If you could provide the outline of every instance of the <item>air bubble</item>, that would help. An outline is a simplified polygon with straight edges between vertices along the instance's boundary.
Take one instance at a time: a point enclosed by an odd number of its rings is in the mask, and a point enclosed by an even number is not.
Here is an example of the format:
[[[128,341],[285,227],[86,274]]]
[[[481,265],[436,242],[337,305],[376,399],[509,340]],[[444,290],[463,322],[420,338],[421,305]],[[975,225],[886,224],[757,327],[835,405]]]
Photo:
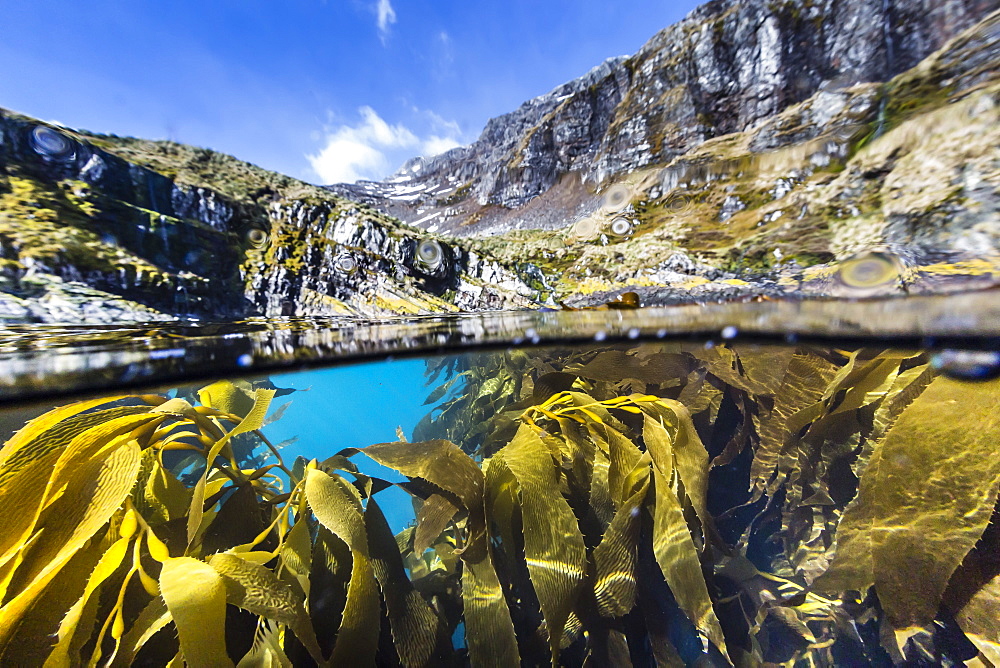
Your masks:
[[[638,327],[633,327],[628,330],[627,335],[628,339],[637,339],[641,333]]]
[[[632,191],[626,184],[614,184],[608,188],[603,197],[602,203],[602,207],[605,211],[612,212],[616,212],[620,211],[630,203],[632,196]]]
[[[32,129],[29,136],[29,143],[31,147],[38,155],[48,159],[67,162],[76,158],[75,143],[68,137],[47,126],[39,125]]]
[[[976,381],[984,381],[1000,377],[1000,352],[994,351],[959,350],[948,349],[934,354],[931,358],[931,366],[945,375],[957,380]]]
[[[525,331],[525,337],[529,340],[534,344],[540,343],[540,336],[534,328],[530,328]]]
[[[258,228],[251,228],[246,235],[247,240],[250,244],[252,246],[256,248],[261,248],[266,245],[268,238],[268,234],[265,230]]]
[[[353,256],[349,254],[342,254],[335,259],[334,264],[335,267],[339,272],[347,274],[353,273],[357,268],[357,263]]]
[[[621,237],[628,236],[632,231],[632,222],[628,219],[624,217],[616,217],[611,223],[610,228],[610,232],[615,235]]]
[[[444,252],[442,247],[437,241],[428,239],[420,242],[417,247],[416,252],[416,258],[419,265],[429,271],[434,271],[442,266],[444,259]]]
[[[593,337],[595,341],[603,341],[607,338],[607,334],[606,332],[602,330],[595,333]]]
[[[843,285],[856,290],[869,290],[891,285],[900,278],[901,269],[898,259],[889,253],[874,251],[857,254],[844,261],[837,270],[837,278]]]
[[[582,239],[590,239],[596,236],[599,231],[599,223],[593,218],[589,217],[585,217],[580,219],[574,224],[571,232],[573,236]]]
[[[253,359],[251,355],[246,353],[239,356],[237,360],[237,365],[241,367],[246,368],[252,365]]]
[[[727,326],[721,330],[721,337],[724,339],[731,339],[735,338],[738,334],[738,329],[734,326]]]

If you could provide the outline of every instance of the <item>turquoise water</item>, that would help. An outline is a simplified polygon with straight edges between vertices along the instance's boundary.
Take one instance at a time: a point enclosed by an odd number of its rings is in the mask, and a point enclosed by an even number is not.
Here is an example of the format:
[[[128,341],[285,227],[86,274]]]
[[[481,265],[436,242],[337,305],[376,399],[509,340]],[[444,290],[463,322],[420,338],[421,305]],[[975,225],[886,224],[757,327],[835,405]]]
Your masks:
[[[288,403],[280,418],[262,430],[274,444],[289,442],[280,452],[290,461],[298,457],[322,460],[334,452],[349,447],[362,448],[372,444],[397,440],[397,426],[411,440],[413,428],[429,410],[424,404],[429,392],[425,385],[425,361],[420,359],[381,361],[302,372],[275,374],[269,378],[278,387],[296,389],[293,394],[278,398],[275,410]],[[390,488],[381,493],[387,520],[395,533],[413,521],[413,508],[408,495],[400,489]],[[391,482],[401,482],[406,479],[397,472],[366,459],[361,471]]]

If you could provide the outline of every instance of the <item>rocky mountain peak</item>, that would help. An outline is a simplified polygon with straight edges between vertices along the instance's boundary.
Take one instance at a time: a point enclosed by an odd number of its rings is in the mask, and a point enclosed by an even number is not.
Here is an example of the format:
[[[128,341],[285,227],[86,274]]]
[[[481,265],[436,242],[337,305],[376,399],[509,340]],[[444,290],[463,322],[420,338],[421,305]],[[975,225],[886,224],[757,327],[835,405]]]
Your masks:
[[[559,228],[594,208],[594,193],[610,180],[650,164],[666,164],[712,138],[752,128],[820,92],[841,90],[861,82],[882,82],[910,68],[999,5],[995,0],[887,0],[878,4],[861,0],[713,0],[692,11],[683,21],[659,31],[633,56],[608,59],[583,76],[521,105],[517,110],[490,120],[476,142],[435,157],[414,159],[387,181],[332,186],[335,191],[422,227],[465,235],[492,234],[511,229]]]

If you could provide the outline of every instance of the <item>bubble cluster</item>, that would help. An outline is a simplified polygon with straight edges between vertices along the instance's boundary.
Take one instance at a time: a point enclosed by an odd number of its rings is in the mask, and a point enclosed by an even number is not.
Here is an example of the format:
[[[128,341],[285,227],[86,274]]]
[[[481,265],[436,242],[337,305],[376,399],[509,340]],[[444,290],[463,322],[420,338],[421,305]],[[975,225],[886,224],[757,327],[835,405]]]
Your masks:
[[[61,133],[47,126],[39,125],[33,128],[29,135],[29,143],[32,149],[39,155],[47,159],[66,162],[73,160],[76,156],[75,142]]]

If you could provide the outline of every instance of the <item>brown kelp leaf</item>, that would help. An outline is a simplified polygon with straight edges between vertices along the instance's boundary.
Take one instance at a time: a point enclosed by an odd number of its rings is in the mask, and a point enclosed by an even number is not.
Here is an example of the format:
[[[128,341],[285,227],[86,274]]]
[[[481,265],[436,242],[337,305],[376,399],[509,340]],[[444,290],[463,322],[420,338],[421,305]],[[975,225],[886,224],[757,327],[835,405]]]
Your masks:
[[[443,495],[433,493],[422,505],[417,515],[417,524],[414,536],[413,547],[414,552],[419,555],[429,548],[451,521],[459,509]]]
[[[890,623],[897,629],[928,624],[934,619],[949,577],[978,540],[989,521],[1000,485],[1000,457],[996,445],[1000,438],[1000,381],[969,385],[940,376],[902,412],[882,442],[877,444],[859,484],[858,494],[845,511],[837,532],[836,554],[829,570],[815,582],[819,588],[832,592],[853,589],[863,591],[873,584]],[[976,416],[975,429],[969,429],[968,416]]]
[[[403,666],[412,667],[438,664],[442,661],[440,644],[444,639],[444,629],[435,613],[416,590],[407,575],[394,538],[384,516],[374,499],[369,499],[365,515],[366,524],[373,568],[385,602],[395,649]]]
[[[323,657],[304,604],[304,598],[287,583],[282,581],[268,568],[245,560],[234,554],[218,553],[209,557],[207,561],[223,578],[228,602],[257,615],[288,625],[317,663],[323,664]]]
[[[557,662],[560,641],[565,623],[583,584],[586,556],[583,538],[572,510],[560,492],[558,470],[547,448],[529,425],[522,425],[512,442],[498,453],[517,480],[520,491],[525,551],[528,570],[548,628],[553,665]]]
[[[649,476],[637,491],[619,508],[600,542],[593,552],[595,596],[600,614],[606,617],[618,617],[626,614],[635,606],[637,570],[637,552],[641,521],[640,513],[648,490]]]
[[[787,348],[755,345],[740,345],[734,347],[743,373],[741,378],[747,390],[754,395],[760,395],[773,396],[780,390],[787,368],[794,354],[793,350]]]
[[[781,386],[775,396],[773,408],[769,416],[761,420],[757,430],[760,436],[760,443],[754,455],[751,470],[751,485],[759,492],[772,488],[781,480],[774,480],[779,473],[778,467],[788,434],[787,422],[791,416],[818,401],[837,371],[837,367],[817,356],[809,353],[796,353],[790,361]]]
[[[628,379],[634,379],[659,386],[666,383],[672,378],[678,379],[674,386],[679,383],[679,377],[688,373],[688,363],[679,356],[656,356],[652,358],[645,358],[619,350],[609,350],[599,354],[590,361],[578,368],[566,369],[578,377],[601,381],[618,382]]]
[[[233,666],[225,648],[225,622],[226,590],[222,576],[207,563],[188,557],[169,558],[163,565],[160,575],[160,585],[161,595],[176,626],[182,652],[188,664],[194,666]]]
[[[703,574],[697,550],[684,516],[682,507],[670,485],[669,480],[657,467],[652,466],[656,502],[653,511],[653,550],[655,558],[678,604],[695,626],[702,633],[725,654],[726,647],[720,624],[716,616]]]
[[[365,454],[381,464],[392,468],[409,477],[420,477],[457,496],[472,514],[482,505],[483,475],[477,464],[455,444],[441,439],[414,443],[387,443],[372,445],[362,450]]]
[[[607,444],[609,455],[608,485],[611,499],[614,504],[615,508],[621,507],[631,495],[631,491],[627,488],[626,479],[636,466],[643,454],[631,440],[618,431],[606,425],[589,424],[588,428],[593,438],[598,439],[603,439]]]
[[[373,662],[378,644],[380,606],[378,588],[370,559],[366,531],[357,490],[338,476],[331,476],[311,466],[306,469],[305,490],[309,506],[319,522],[346,543],[351,550],[353,565],[341,624],[330,663],[341,666],[345,661],[366,663]]]
[[[658,402],[642,404],[645,410],[643,433],[643,439],[655,465],[669,478],[672,470],[676,470],[684,487],[685,492],[705,528],[713,524],[707,509],[707,497],[709,462],[707,450],[701,441],[685,407],[678,402],[662,398]]]

